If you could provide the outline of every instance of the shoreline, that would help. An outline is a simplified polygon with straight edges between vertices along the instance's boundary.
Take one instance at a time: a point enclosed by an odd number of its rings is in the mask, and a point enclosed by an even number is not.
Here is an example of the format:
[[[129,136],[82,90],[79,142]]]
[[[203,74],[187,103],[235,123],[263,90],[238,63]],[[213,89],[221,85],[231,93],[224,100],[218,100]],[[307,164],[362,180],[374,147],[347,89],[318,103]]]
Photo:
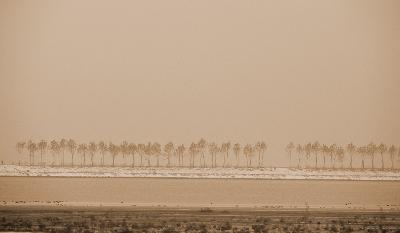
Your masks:
[[[49,167],[9,165],[0,165],[0,177],[55,177],[62,178],[66,177],[71,178],[158,178],[181,179],[225,179],[274,180],[307,180],[340,181],[400,181],[400,171],[378,170],[367,170],[363,171],[357,170],[350,170],[330,169],[322,170],[286,168],[191,168],[142,167],[138,168],[124,167]]]

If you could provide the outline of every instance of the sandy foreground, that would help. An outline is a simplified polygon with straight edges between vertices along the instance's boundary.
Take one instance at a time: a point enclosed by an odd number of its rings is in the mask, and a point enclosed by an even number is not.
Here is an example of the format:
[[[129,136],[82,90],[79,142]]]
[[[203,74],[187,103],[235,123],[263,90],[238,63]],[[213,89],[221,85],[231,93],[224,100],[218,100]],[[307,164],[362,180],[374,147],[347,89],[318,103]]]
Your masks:
[[[85,208],[124,209],[200,209],[205,210],[209,209],[216,210],[233,209],[240,210],[263,211],[305,211],[309,210],[316,211],[363,211],[361,212],[370,211],[393,211],[397,212],[400,211],[400,205],[322,205],[286,205],[282,204],[274,205],[242,205],[244,204],[236,205],[198,205],[177,203],[175,204],[151,203],[128,203],[124,202],[118,203],[83,202],[56,201],[0,201],[0,210],[4,209],[15,208],[55,208],[68,209]]]
[[[138,177],[143,178],[147,177],[154,178],[198,178],[249,179],[281,179],[304,180],[345,180],[368,181],[400,181],[400,171],[378,170],[362,170],[320,169],[305,169],[283,168],[186,168],[144,167],[139,168],[123,167],[51,167],[29,166],[7,165],[0,165],[0,176],[16,176],[39,177],[43,176],[48,177],[132,177]]]

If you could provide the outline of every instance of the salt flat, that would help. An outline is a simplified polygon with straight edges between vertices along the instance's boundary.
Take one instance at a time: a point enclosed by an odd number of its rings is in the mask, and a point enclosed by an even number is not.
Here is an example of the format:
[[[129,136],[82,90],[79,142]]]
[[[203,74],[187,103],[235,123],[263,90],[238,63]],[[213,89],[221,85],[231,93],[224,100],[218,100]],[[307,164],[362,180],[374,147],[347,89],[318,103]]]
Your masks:
[[[0,176],[16,176],[39,177],[43,176],[48,177],[138,177],[142,178],[146,177],[153,178],[186,178],[241,179],[278,179],[301,180],[338,180],[393,181],[400,181],[400,171],[384,170],[354,170],[332,169],[306,169],[284,168],[198,168],[176,167],[172,168],[160,167],[66,167],[19,166],[17,165],[0,165]]]

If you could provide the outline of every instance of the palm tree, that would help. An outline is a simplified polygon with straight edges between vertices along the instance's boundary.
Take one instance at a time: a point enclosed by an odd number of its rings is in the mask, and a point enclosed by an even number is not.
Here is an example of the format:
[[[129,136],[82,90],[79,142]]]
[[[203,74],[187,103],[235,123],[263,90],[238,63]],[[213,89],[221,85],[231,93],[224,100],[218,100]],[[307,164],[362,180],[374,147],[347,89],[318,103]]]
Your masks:
[[[336,144],[332,144],[329,148],[329,152],[331,163],[331,168],[334,168],[335,166],[335,162],[333,156],[336,155],[337,146]]]
[[[218,145],[217,147],[216,143],[213,142],[208,145],[209,152],[211,156],[211,160],[212,162],[211,166],[212,168],[216,166],[214,162],[215,162],[215,158],[218,150]]]
[[[132,167],[136,166],[135,165],[135,154],[138,150],[138,148],[136,144],[134,143],[130,143],[128,147],[129,152],[132,156]]]
[[[312,144],[311,143],[307,143],[303,148],[305,149],[303,149],[305,153],[306,163],[306,167],[305,165],[306,169],[308,166],[308,162],[311,157],[312,148]]]
[[[82,155],[81,160],[81,166],[86,166],[86,154],[88,150],[88,148],[87,144],[83,143],[84,144],[79,144],[78,149],[77,147],[77,152]]]
[[[197,145],[194,143],[192,143],[189,148],[190,156],[190,167],[194,167],[194,164],[195,156],[197,152]]]
[[[156,156],[157,160],[157,167],[159,167],[159,157],[161,153],[161,146],[160,144],[156,142],[157,143],[152,144],[151,149],[152,154],[154,154]],[[178,155],[179,157],[179,153],[178,151]],[[178,149],[179,151],[179,146]]]
[[[247,163],[247,168],[251,167],[251,157],[253,156],[254,150],[253,146],[249,144],[248,144],[244,147],[243,151],[246,157]]]
[[[152,145],[149,141],[148,143],[145,147],[145,150],[144,150],[146,157],[147,163],[148,165],[146,166],[150,167],[151,165],[150,158],[151,160],[152,150]]]
[[[344,149],[342,147],[338,147],[335,152],[336,155],[338,159],[341,163],[341,167],[343,170],[344,153]]]
[[[138,144],[137,147],[138,152],[140,156],[140,167],[144,166],[143,165],[143,156],[145,148],[145,145],[143,144]]]
[[[381,154],[381,167],[383,171],[384,167],[384,156],[383,156],[386,151],[387,153],[387,149],[388,150],[386,145],[382,143],[377,147],[377,151]]]
[[[120,147],[110,142],[109,145],[108,149],[112,156],[112,165],[114,168],[115,164],[115,160],[116,156],[120,153]]]
[[[321,147],[319,142],[317,141],[315,141],[312,145],[312,147],[311,148],[314,153],[315,157],[315,167],[317,170],[318,166],[318,154],[321,150]]]
[[[183,156],[186,148],[185,147],[182,143],[179,147],[178,145],[177,151],[179,163],[179,166],[182,166],[183,164]]]
[[[234,143],[233,150],[235,154],[236,160],[236,167],[240,166],[239,165],[239,156],[241,149],[241,147],[239,143],[236,143],[235,145]]]
[[[286,147],[286,150],[289,156],[289,167],[291,167],[292,156],[292,152],[295,147],[293,143],[294,142],[290,142]]]
[[[120,147],[120,151],[122,155],[124,161],[124,165],[126,165],[126,156],[129,152],[128,147],[128,142],[124,140],[121,144]]]
[[[326,155],[329,154],[330,149],[329,148],[327,145],[323,144],[322,147],[323,163],[323,168],[327,167],[326,166]]]
[[[16,147],[18,154],[22,154],[23,151],[25,147],[25,145],[27,143],[23,142],[18,142],[16,145]]]
[[[60,150],[60,147],[57,141],[56,140],[52,140],[50,143],[50,149],[52,153],[52,157],[53,161],[52,162],[52,166],[56,165],[55,164],[55,156],[59,154]]]
[[[364,146],[359,147],[357,148],[357,152],[360,156],[361,154],[362,165],[362,169],[366,168],[365,167],[365,163],[364,161],[365,159],[365,155],[367,152],[367,148]]]
[[[174,151],[174,144],[171,142],[167,143],[164,147],[164,152],[166,153],[167,159],[167,167],[170,167],[170,158],[172,155]]]
[[[369,143],[366,149],[366,151],[371,157],[372,169],[374,169],[374,165],[375,155],[377,148],[377,146],[373,143],[371,141],[370,145]]]
[[[200,167],[206,167],[205,155],[206,143],[205,139],[201,138],[197,145],[198,150],[200,154],[200,159],[199,164],[200,162]]]
[[[212,165],[213,168],[217,167],[217,157],[219,151],[223,152],[222,150],[222,146],[221,148],[214,142],[209,145],[209,151],[211,155]],[[225,155],[225,154],[226,153],[222,154]]]
[[[47,142],[45,140],[41,140],[38,144],[38,148],[40,151],[40,164],[43,165],[43,153],[44,155],[47,149]]]
[[[389,156],[390,154],[391,164],[391,168],[393,171],[394,167],[394,157],[397,151],[397,148],[393,145],[391,145],[388,150]]]
[[[107,150],[107,146],[105,142],[104,141],[100,141],[97,146],[98,150],[99,150],[102,157],[101,158],[101,165],[104,166],[104,157],[105,153]]]
[[[257,142],[255,146],[255,150],[257,151],[258,155],[258,166],[260,169],[261,165],[261,142]]]
[[[67,143],[67,140],[65,139],[61,139],[59,144],[60,148],[60,149],[62,152],[62,166],[64,166],[65,151]]]
[[[265,142],[263,140],[261,143],[261,166],[263,166],[264,156],[265,151],[267,150],[267,146]]]
[[[73,168],[74,164],[74,155],[76,151],[77,147],[77,145],[76,143],[73,139],[69,139],[67,143],[67,147],[69,152],[71,155],[71,165]]]
[[[298,155],[298,168],[300,168],[301,160],[301,153],[303,152],[303,148],[299,143],[296,148],[296,151]]]
[[[353,156],[356,151],[356,146],[352,143],[351,143],[347,145],[346,150],[350,156],[350,169],[354,168],[353,167]]]
[[[94,156],[97,150],[97,144],[94,142],[90,142],[88,147],[88,151],[90,155],[91,162],[91,166],[94,166]]]
[[[227,166],[226,165],[226,160],[228,159],[229,155],[230,146],[231,146],[230,142],[226,142],[228,143],[222,143],[221,147],[221,151],[223,154],[223,167]]]
[[[35,143],[30,140],[29,141],[27,146],[27,150],[28,149],[31,160],[31,165],[34,165],[34,160],[35,152],[36,152],[38,147],[37,147],[36,143]]]

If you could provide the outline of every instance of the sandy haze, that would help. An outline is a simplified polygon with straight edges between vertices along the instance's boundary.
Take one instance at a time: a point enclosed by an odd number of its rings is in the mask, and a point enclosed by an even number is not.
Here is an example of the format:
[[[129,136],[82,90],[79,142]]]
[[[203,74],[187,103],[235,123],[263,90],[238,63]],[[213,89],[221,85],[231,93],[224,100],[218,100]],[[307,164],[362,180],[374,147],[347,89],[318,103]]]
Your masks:
[[[103,140],[121,141],[125,139],[136,142],[157,141],[164,143],[168,141],[188,143],[201,137],[219,142],[227,140],[252,143],[258,140],[266,140],[270,147],[267,163],[284,164],[288,161],[283,155],[283,147],[290,140],[301,143],[317,139],[325,143],[366,143],[373,141],[399,145],[400,120],[400,1],[391,0],[383,1],[356,0],[344,1],[186,1],[52,1],[48,0],[30,1],[5,1],[0,3],[0,160],[11,161],[17,155],[13,148],[17,140],[73,138],[80,141]]]

